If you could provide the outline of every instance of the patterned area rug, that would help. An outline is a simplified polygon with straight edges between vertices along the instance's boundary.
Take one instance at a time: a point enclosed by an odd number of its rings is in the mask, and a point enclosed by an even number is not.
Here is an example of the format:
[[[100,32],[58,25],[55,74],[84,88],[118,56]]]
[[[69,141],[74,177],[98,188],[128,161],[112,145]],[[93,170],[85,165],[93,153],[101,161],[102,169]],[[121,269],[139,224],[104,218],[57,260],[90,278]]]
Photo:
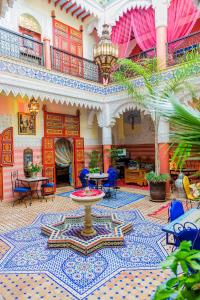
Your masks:
[[[106,198],[96,204],[107,207],[115,209],[124,206],[142,199],[146,196],[145,195],[139,194],[130,193],[126,192],[118,191],[116,193],[116,197],[114,196],[107,198]],[[73,191],[71,191],[67,192],[58,194],[56,195],[63,197],[69,197],[70,195]]]
[[[117,216],[121,219],[133,223],[133,230],[125,236],[125,246],[105,248],[86,256],[69,249],[47,249],[47,237],[41,234],[40,228],[42,224],[51,224],[60,221],[63,215],[74,215],[83,214],[83,209],[78,210],[64,213],[51,213],[39,215],[36,219],[30,226],[22,228],[0,235],[0,239],[8,245],[8,249],[0,260],[0,273],[3,274],[33,274],[45,274],[51,278],[54,282],[62,287],[72,294],[75,299],[84,299],[95,290],[117,274],[124,270],[148,270],[157,269],[167,254],[162,244],[164,236],[160,225],[145,220],[138,210],[127,211],[121,211],[117,212]],[[94,212],[100,215],[110,215],[111,211],[101,209],[94,209]]]
[[[149,214],[147,215],[156,219],[162,220],[168,222],[168,210],[171,202],[168,202],[168,203],[162,206],[157,210]],[[185,211],[189,210],[188,209],[188,207],[187,207],[185,202],[183,202],[183,206]]]

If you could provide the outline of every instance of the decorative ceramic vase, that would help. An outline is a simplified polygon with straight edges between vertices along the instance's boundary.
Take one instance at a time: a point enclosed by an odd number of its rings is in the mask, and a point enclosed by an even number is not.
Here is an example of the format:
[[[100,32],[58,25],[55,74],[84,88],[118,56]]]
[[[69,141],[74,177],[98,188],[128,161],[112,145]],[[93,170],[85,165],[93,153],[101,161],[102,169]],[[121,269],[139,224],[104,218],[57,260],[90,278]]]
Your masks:
[[[177,198],[178,197],[184,198],[185,196],[185,194],[183,184],[183,179],[184,175],[185,174],[181,173],[177,176],[179,177],[175,180],[175,185],[177,194]]]
[[[38,173],[36,172],[32,172],[31,174],[31,178],[36,178]]]

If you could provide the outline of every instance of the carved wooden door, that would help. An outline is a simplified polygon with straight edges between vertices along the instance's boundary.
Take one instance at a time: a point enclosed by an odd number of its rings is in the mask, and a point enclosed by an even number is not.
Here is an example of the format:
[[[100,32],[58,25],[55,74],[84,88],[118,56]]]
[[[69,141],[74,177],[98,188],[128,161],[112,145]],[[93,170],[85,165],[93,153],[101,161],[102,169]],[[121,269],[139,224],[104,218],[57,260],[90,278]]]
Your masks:
[[[56,190],[56,185],[55,166],[55,154],[54,139],[52,138],[43,137],[42,142],[42,151],[43,169],[43,176],[48,177],[50,182],[54,182],[55,184],[55,188]],[[51,193],[52,189],[53,188],[46,188],[45,191],[46,194]]]
[[[0,135],[0,199],[3,199],[3,167],[12,166],[13,166],[14,162],[14,154],[13,135],[13,127],[12,127],[5,129]]]
[[[83,169],[85,164],[84,155],[84,139],[82,138],[75,138],[74,141],[74,175],[75,187],[77,188],[81,187],[81,183],[79,177],[79,176],[81,169]]]
[[[13,166],[14,162],[13,136],[13,127],[11,127],[6,129],[5,129],[0,136],[0,165],[3,166]]]
[[[4,199],[3,198],[3,169],[0,165],[0,200]]]

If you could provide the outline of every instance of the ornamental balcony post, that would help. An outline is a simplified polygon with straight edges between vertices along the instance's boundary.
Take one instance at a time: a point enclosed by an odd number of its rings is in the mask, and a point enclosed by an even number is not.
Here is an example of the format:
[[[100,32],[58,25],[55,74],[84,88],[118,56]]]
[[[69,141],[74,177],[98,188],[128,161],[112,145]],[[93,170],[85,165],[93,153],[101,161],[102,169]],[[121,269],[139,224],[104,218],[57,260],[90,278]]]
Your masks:
[[[46,37],[43,39],[44,43],[44,64],[46,68],[46,69],[50,70],[52,69],[51,60],[51,54],[50,43],[50,39]]]

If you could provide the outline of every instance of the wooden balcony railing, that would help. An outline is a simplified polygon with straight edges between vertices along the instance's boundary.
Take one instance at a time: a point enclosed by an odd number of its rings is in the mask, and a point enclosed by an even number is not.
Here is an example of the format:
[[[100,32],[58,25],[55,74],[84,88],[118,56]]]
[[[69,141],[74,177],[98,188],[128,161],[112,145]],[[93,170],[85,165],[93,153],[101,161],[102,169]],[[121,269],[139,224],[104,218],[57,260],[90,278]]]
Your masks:
[[[167,58],[168,66],[176,65],[182,62],[188,52],[200,52],[200,31],[199,31],[197,32],[196,32],[186,36],[184,36],[171,42],[167,43],[167,50],[168,60]]]
[[[52,69],[53,69],[60,72],[78,77],[88,80],[98,82],[100,81],[100,77],[99,68],[94,62],[72,54],[54,47],[51,47],[51,49]]]
[[[0,27],[0,56],[11,57],[37,65],[44,66],[48,69],[52,69],[56,71],[85,79],[91,81],[98,82],[102,82],[98,66],[93,61],[80,57],[59,49],[46,44],[28,37],[4,28]],[[200,52],[200,31],[186,36],[182,37],[167,44],[167,50],[168,66],[180,64],[188,52],[195,51]],[[145,64],[147,59],[156,57],[156,47],[129,57],[128,58],[140,64]],[[131,72],[127,72],[127,74],[130,78],[136,75]],[[113,72],[118,69],[117,63],[113,68]],[[47,46],[50,51],[45,51]],[[47,66],[46,61],[51,63]],[[111,77],[111,83],[112,81],[112,75]]]
[[[43,43],[35,40],[31,38],[0,27],[0,55],[3,56],[24,60],[37,65],[44,65],[43,44]]]

